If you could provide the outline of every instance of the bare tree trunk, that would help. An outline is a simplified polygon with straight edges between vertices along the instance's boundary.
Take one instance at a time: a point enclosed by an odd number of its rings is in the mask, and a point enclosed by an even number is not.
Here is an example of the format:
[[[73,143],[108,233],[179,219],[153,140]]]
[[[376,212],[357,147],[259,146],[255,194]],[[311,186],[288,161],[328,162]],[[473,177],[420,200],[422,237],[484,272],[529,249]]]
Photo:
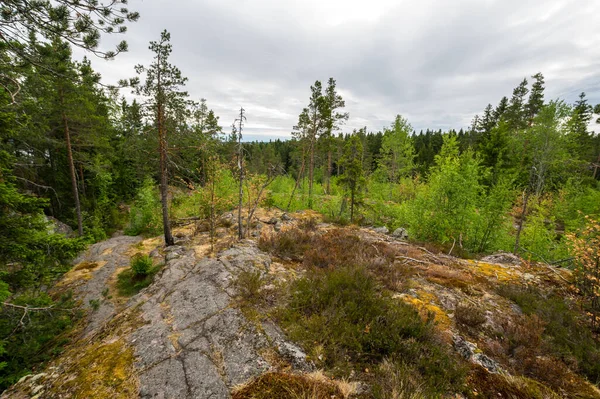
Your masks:
[[[593,178],[596,179],[598,170],[600,166],[600,152],[599,154],[596,163],[594,166],[594,169]]]
[[[67,150],[67,157],[68,161],[71,180],[72,190],[73,195],[75,204],[77,219],[78,228],[78,232],[79,236],[83,236],[83,229],[82,218],[76,174],[72,150],[69,127],[67,118],[64,109],[64,99],[62,90],[61,88],[60,94],[61,104],[62,108],[61,113]]]
[[[523,194],[523,204],[521,213],[518,227],[517,229],[515,245],[513,253],[517,255],[520,248],[520,237],[522,230],[526,213],[528,200],[529,198],[529,191],[525,190]]]
[[[350,223],[353,223],[354,204],[355,200],[355,191],[353,188],[351,191],[351,200],[350,219]]]
[[[309,177],[308,208],[312,210],[313,204],[313,187],[314,165],[314,137],[311,137],[310,147],[309,150],[310,154],[309,163]]]
[[[238,215],[238,237],[240,240],[244,238],[243,233],[242,215],[243,199],[243,182],[244,178],[243,159],[243,149],[241,140],[242,138],[242,133],[244,114],[244,109],[240,108],[239,126],[238,133],[238,156],[239,178],[239,192]]]

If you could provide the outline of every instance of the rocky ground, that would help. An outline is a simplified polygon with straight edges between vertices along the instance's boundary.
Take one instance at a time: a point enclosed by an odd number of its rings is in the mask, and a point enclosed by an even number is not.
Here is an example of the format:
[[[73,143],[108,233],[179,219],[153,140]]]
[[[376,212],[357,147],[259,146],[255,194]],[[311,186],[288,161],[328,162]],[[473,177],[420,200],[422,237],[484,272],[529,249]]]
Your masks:
[[[319,216],[308,212],[288,215],[278,211],[259,210],[248,240],[235,241],[232,215],[225,215],[221,220],[213,250],[204,224],[196,223],[175,229],[177,245],[165,248],[161,239],[118,236],[92,246],[76,260],[73,270],[65,275],[56,289],[73,289],[87,311],[87,319],[72,333],[72,344],[42,372],[26,377],[3,395],[2,399],[47,398],[227,398],[241,386],[266,373],[277,371],[307,375],[314,367],[301,348],[288,341],[279,327],[265,318],[253,318],[241,307],[235,281],[240,273],[258,273],[284,282],[303,274],[302,262],[269,255],[259,250],[255,241],[261,234],[270,235],[296,227],[300,221]],[[569,290],[570,272],[524,261],[509,254],[501,254],[475,261],[461,259],[406,242],[406,232],[399,230],[390,234],[386,229],[354,229],[353,232],[369,243],[382,243],[395,250],[394,270],[402,270],[401,284],[392,279],[387,288],[394,292],[394,297],[412,304],[425,316],[433,314],[441,334],[467,360],[482,367],[490,373],[506,373],[502,360],[487,349],[489,335],[496,334],[506,327],[502,321],[513,316],[518,318],[522,310],[493,290],[498,284],[518,282],[536,286]],[[130,258],[135,253],[150,254],[156,264],[165,263],[152,284],[130,299],[119,296],[116,287],[117,275],[129,266]],[[464,325],[459,310],[467,308],[482,315],[476,329]],[[352,395],[358,385],[333,381],[321,376],[325,384],[337,384],[339,397]],[[339,228],[322,222],[317,227],[319,234]],[[581,380],[593,395],[598,389]]]

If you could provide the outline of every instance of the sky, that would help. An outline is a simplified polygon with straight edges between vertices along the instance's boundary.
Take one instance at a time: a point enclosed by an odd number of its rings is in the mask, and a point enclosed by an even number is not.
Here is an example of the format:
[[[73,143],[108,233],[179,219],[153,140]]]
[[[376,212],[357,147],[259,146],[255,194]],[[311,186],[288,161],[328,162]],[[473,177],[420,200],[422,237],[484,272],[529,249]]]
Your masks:
[[[316,79],[325,83],[332,76],[351,116],[341,131],[348,132],[366,126],[369,131],[377,131],[390,124],[397,113],[406,117],[415,129],[458,129],[468,127],[473,117],[489,103],[495,106],[504,94],[510,98],[512,90],[523,79],[541,71],[546,78],[546,100],[561,98],[572,104],[583,90],[592,104],[600,103],[600,28],[597,23],[600,12],[600,0],[299,0],[129,0],[129,8],[142,14],[139,21],[130,25],[125,37],[130,49],[112,61],[93,59],[92,63],[107,85],[135,75],[135,64],[149,64],[153,56],[148,48],[149,41],[158,40],[163,29],[170,31],[173,50],[171,60],[189,80],[186,87],[192,99],[206,98],[208,106],[219,116],[221,125],[228,131],[241,105],[247,112],[245,139],[264,140],[289,137],[301,111],[308,103],[311,85]],[[104,37],[100,47],[110,48],[119,37]]]

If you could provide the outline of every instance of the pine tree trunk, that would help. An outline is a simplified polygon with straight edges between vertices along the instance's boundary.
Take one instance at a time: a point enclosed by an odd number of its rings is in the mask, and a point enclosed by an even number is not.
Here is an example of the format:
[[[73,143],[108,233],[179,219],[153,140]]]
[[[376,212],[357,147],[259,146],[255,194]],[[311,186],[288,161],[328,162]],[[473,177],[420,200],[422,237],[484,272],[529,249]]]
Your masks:
[[[167,142],[164,124],[164,118],[163,103],[157,104],[158,120],[159,145],[160,159],[160,190],[162,210],[163,228],[165,241],[165,245],[168,246],[174,245],[174,240],[171,231],[169,219],[168,200],[168,188],[167,165]]]
[[[78,228],[78,232],[79,236],[83,236],[83,230],[82,217],[79,196],[77,184],[77,180],[74,162],[73,158],[69,127],[68,122],[66,115],[64,111],[64,99],[63,94],[61,89],[60,96],[62,109],[61,113],[63,124],[65,138],[67,150],[67,157],[69,166],[71,181],[73,197],[74,197],[77,219]]]

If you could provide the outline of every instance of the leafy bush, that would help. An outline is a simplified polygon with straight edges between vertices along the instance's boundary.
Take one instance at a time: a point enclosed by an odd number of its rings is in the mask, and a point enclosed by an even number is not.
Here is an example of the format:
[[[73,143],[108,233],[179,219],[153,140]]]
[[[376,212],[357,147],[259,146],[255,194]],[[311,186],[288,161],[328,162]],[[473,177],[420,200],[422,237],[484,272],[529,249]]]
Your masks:
[[[153,282],[154,275],[159,271],[162,265],[153,266],[152,260],[149,256],[138,253],[131,258],[130,267],[121,272],[117,277],[117,287],[119,295],[128,297],[137,294],[139,291],[148,286]]]
[[[153,264],[152,259],[148,255],[144,255],[140,253],[138,253],[131,258],[130,265],[132,271],[134,276],[139,277],[143,277],[149,274],[149,273],[152,268]]]
[[[161,207],[159,198],[155,183],[152,179],[147,178],[142,185],[139,190],[130,211],[130,218],[128,226],[124,229],[125,234],[134,236],[139,234],[156,235],[160,234],[162,230]]]
[[[570,241],[571,251],[575,258],[576,262],[575,276],[578,290],[583,295],[586,307],[590,315],[592,328],[600,330],[600,219],[596,219],[586,216],[587,226],[580,230],[577,235],[573,234],[568,236]]]
[[[420,376],[428,393],[440,393],[457,388],[462,383],[463,370],[435,337],[432,318],[424,322],[415,309],[404,302],[394,300],[382,292],[376,282],[365,269],[357,266],[324,271],[315,269],[305,278],[292,283],[290,303],[280,311],[281,321],[293,339],[312,349],[312,359],[319,364],[342,373],[348,373],[352,370],[360,371],[376,366],[387,359],[400,367],[408,367]]]

